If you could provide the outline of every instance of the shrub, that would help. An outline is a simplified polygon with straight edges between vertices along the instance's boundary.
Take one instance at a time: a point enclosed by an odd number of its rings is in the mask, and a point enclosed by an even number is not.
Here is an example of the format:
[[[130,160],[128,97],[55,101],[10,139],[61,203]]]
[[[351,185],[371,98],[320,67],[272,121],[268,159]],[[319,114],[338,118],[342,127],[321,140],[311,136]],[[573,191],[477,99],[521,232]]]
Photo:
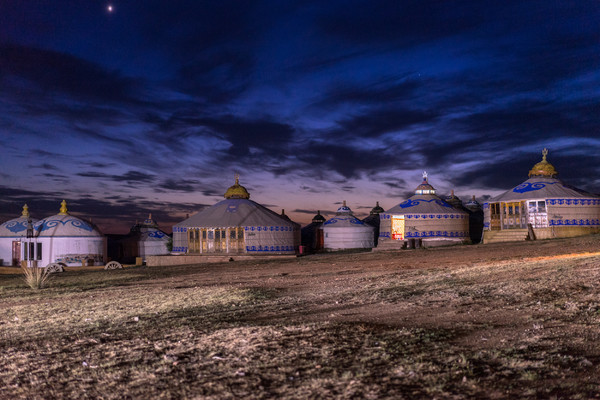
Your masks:
[[[35,289],[39,289],[43,288],[46,284],[50,276],[50,272],[45,268],[35,266],[27,267],[24,263],[21,264],[21,269],[23,273],[25,281],[30,288]]]

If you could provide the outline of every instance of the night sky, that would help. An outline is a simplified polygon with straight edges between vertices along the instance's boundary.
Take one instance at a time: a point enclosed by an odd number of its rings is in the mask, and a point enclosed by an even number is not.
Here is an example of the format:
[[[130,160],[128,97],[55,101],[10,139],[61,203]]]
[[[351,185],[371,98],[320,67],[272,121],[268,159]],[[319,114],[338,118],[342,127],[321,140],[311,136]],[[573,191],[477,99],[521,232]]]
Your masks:
[[[254,200],[278,212],[283,208],[295,221],[307,224],[318,209],[327,215],[343,200],[361,217],[378,202],[387,210],[407,198],[420,182],[424,169],[440,195],[454,192],[465,201],[474,194],[481,201],[521,183],[546,146],[550,151],[548,158],[565,182],[598,194],[600,186],[600,0],[555,1],[442,1],[329,1],[200,1],[0,0],[0,223],[18,216],[25,201],[37,219],[57,213],[64,197],[72,214],[91,218],[106,233],[125,233],[131,225],[151,212],[163,230],[220,199],[237,172]]]

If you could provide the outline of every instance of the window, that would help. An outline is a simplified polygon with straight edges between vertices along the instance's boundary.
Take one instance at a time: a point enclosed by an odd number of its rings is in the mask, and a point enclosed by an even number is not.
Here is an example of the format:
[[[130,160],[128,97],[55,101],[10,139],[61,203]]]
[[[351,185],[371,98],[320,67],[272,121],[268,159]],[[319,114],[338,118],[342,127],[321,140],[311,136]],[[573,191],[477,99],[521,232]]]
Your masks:
[[[32,260],[34,259],[34,251],[35,249],[32,243],[30,243],[29,250],[29,259]]]
[[[230,232],[230,239],[235,240],[236,238],[236,231],[235,229],[231,229]]]
[[[208,231],[208,239],[212,239],[210,240],[214,239],[214,233],[211,229],[211,231]]]
[[[202,230],[202,239],[206,239],[207,237],[207,232],[204,228],[204,230]]]
[[[220,230],[216,230],[215,233],[215,240],[220,240],[221,236],[221,234]]]
[[[239,228],[238,231],[238,239],[243,239],[244,233],[243,229],[241,228]]]
[[[37,251],[36,258],[37,260],[41,260],[42,258],[42,243],[37,243]]]
[[[28,258],[28,243],[24,242],[23,245],[23,256],[24,260],[27,260]]]

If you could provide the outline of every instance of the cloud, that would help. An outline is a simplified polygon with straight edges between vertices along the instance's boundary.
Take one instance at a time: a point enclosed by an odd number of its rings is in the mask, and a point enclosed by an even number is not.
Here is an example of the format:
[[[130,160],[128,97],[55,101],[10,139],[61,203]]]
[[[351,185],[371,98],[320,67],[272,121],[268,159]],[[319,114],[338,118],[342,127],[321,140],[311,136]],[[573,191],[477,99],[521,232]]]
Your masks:
[[[116,72],[109,72],[95,64],[66,53],[13,44],[0,45],[0,53],[4,54],[0,59],[0,74],[3,78],[5,86],[10,79],[13,85],[20,85],[18,79],[22,79],[36,86],[45,93],[54,93],[58,92],[72,96],[76,98],[97,101],[117,102],[134,100],[133,95],[137,89],[135,81],[121,76]]]
[[[110,180],[117,182],[138,183],[151,183],[156,179],[155,175],[143,173],[143,172],[130,170],[126,173],[122,175],[112,175],[99,172],[90,171],[86,172],[81,172],[76,174],[77,176]]]

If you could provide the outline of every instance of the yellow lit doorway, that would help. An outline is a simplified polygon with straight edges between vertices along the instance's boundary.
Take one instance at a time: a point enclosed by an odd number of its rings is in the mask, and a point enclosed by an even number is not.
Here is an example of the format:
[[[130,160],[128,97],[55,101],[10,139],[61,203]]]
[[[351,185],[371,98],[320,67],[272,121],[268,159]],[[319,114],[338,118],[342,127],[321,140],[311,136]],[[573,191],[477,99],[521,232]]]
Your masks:
[[[392,239],[397,240],[403,240],[404,238],[405,220],[404,215],[399,215],[401,216],[392,216],[392,222],[391,227]]]

